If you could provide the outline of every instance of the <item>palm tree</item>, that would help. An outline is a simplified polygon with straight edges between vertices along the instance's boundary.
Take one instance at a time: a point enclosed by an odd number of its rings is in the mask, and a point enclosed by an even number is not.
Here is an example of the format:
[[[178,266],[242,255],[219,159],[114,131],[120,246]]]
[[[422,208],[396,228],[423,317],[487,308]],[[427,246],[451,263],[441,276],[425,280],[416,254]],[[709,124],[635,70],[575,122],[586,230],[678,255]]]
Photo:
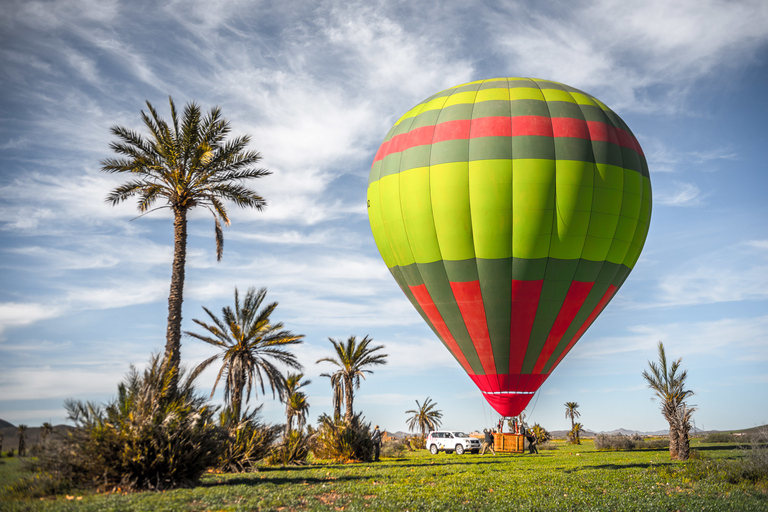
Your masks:
[[[685,381],[687,377],[687,369],[679,372],[682,358],[679,358],[668,366],[663,344],[660,340],[658,344],[659,358],[659,364],[649,361],[649,370],[644,370],[642,375],[661,402],[661,410],[670,427],[669,442],[670,458],[686,460],[689,452],[688,432],[690,428],[691,415],[696,409],[687,406],[685,400],[692,395],[693,391],[685,389]]]
[[[17,428],[18,434],[18,456],[21,457],[25,456],[26,448],[27,432],[28,426],[20,423]]]
[[[288,373],[285,382],[285,392],[286,412],[287,420],[285,434],[288,436],[293,426],[293,419],[296,418],[297,422],[297,430],[302,431],[306,422],[306,415],[309,409],[309,405],[306,394],[300,389],[312,383],[310,380],[301,380],[305,377],[303,373]]]
[[[574,439],[573,434],[575,426],[574,420],[576,417],[580,417],[580,413],[577,410],[580,405],[576,402],[567,402],[563,405],[566,407],[565,417],[571,419],[572,425],[571,433],[569,433],[569,438],[573,444],[580,444],[577,431]]]
[[[249,402],[251,390],[258,381],[262,394],[265,394],[264,380],[268,382],[274,398],[276,391],[279,396],[283,396],[285,388],[285,379],[272,360],[297,370],[302,368],[295,355],[285,348],[289,345],[301,344],[303,336],[283,329],[283,323],[270,323],[270,316],[277,306],[277,302],[270,303],[259,310],[267,292],[266,287],[257,291],[252,287],[248,289],[244,302],[241,306],[237,288],[235,288],[235,301],[234,310],[228,306],[222,309],[222,319],[217,318],[208,308],[202,307],[214,324],[209,324],[193,318],[194,322],[206,330],[211,336],[185,331],[185,334],[219,348],[221,352],[203,361],[194,371],[195,376],[221,357],[222,364],[215,381],[211,396],[215,393],[216,388],[222,376],[226,375],[224,400],[231,405],[234,418],[239,421],[245,391],[245,403]]]
[[[171,372],[171,386],[175,390],[179,372],[183,291],[185,271],[188,211],[196,207],[206,208],[214,217],[217,259],[221,260],[223,249],[223,235],[220,220],[229,226],[230,220],[223,201],[229,200],[241,207],[252,207],[262,211],[267,202],[256,192],[246,187],[242,182],[271,174],[269,170],[253,167],[262,159],[258,152],[244,150],[251,139],[247,135],[225,140],[231,130],[229,121],[223,118],[219,107],[212,108],[207,116],[202,116],[200,106],[193,102],[186,105],[180,121],[173,101],[170,97],[171,125],[161,118],[150,102],[145,102],[151,115],[141,112],[144,124],[150,133],[149,137],[120,126],[111,127],[111,133],[119,139],[110,144],[110,148],[121,157],[102,160],[101,172],[110,173],[129,173],[132,179],[111,191],[105,200],[114,206],[135,196],[138,200],[138,209],[142,215],[161,208],[170,208],[174,216],[174,253],[170,291],[168,302],[168,316],[164,362],[166,370]],[[160,207],[152,209],[158,200],[165,202]]]
[[[385,348],[381,345],[374,347],[369,347],[373,340],[366,335],[358,344],[355,336],[350,336],[346,343],[329,338],[336,352],[336,358],[328,357],[319,359],[316,363],[325,362],[330,362],[339,368],[334,374],[321,374],[321,376],[330,378],[334,394],[333,400],[334,406],[334,420],[340,416],[342,397],[346,405],[345,422],[348,426],[352,424],[353,412],[354,389],[360,387],[360,378],[365,378],[365,373],[374,373],[364,367],[386,364],[387,354],[375,353]]]
[[[47,437],[53,432],[53,426],[48,422],[44,422],[41,427],[40,438],[40,444],[45,445]]]
[[[573,424],[571,431],[568,433],[569,443],[574,444],[580,445],[580,434],[584,431],[582,423],[578,422]]]
[[[436,430],[441,424],[441,420],[442,414],[439,410],[435,410],[436,402],[432,402],[428,396],[424,403],[420,404],[416,399],[417,409],[406,411],[406,414],[414,414],[408,420],[408,426],[410,431],[414,432],[417,428],[421,431],[422,439],[424,439],[428,431]]]

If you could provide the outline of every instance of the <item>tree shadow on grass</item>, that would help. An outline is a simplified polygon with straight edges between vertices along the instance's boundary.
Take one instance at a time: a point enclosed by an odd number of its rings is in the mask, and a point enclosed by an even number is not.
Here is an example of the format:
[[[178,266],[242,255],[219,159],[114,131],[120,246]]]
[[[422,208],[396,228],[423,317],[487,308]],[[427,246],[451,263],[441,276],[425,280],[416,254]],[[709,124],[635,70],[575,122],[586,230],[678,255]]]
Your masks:
[[[655,468],[659,468],[667,466],[672,466],[674,462],[662,462],[658,463],[654,462],[650,462],[646,463],[618,464],[609,464],[591,465],[568,469],[563,470],[564,473],[573,473],[586,470],[601,470],[610,469],[614,470],[638,468],[642,469]]]
[[[293,484],[325,484],[331,482],[335,483],[346,482],[353,482],[363,480],[370,477],[349,475],[322,477],[312,477],[297,475],[296,477],[284,476],[278,476],[270,477],[261,472],[259,473],[251,473],[247,476],[228,478],[223,480],[202,482],[200,487],[214,487],[244,485],[259,485],[269,483],[277,485]]]

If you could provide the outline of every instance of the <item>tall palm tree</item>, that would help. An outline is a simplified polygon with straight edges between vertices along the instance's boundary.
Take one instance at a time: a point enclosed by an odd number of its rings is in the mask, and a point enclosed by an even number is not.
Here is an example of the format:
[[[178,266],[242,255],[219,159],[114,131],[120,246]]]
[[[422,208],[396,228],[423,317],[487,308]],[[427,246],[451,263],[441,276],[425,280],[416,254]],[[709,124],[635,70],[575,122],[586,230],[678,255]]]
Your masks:
[[[566,407],[565,417],[571,419],[572,425],[571,433],[569,433],[569,438],[573,444],[581,444],[578,436],[578,430],[574,434],[575,426],[574,421],[576,417],[580,417],[580,413],[577,410],[580,405],[576,402],[567,402],[563,405]]]
[[[417,409],[406,411],[406,414],[413,414],[408,420],[409,430],[413,432],[418,428],[421,431],[422,439],[424,439],[428,431],[436,430],[441,424],[442,413],[435,409],[437,403],[430,400],[428,396],[422,405],[416,399]]]
[[[309,405],[306,394],[300,389],[312,383],[310,380],[301,380],[305,377],[303,373],[289,373],[286,375],[285,390],[286,414],[287,420],[285,434],[288,435],[292,429],[293,425],[293,419],[296,418],[297,422],[297,428],[299,431],[303,430],[306,420],[306,415],[309,409]]]
[[[172,374],[171,387],[176,388],[179,370],[183,292],[185,273],[188,210],[201,206],[208,210],[214,217],[217,259],[221,260],[223,248],[222,220],[228,227],[230,220],[223,201],[229,200],[241,207],[252,207],[262,211],[267,202],[255,191],[245,186],[244,181],[270,175],[270,171],[254,166],[262,159],[258,152],[245,149],[250,140],[247,135],[226,139],[231,130],[229,121],[223,118],[219,107],[213,107],[206,116],[202,115],[200,106],[193,102],[186,105],[180,120],[173,101],[170,97],[171,125],[160,117],[154,107],[147,100],[148,114],[141,110],[141,116],[150,136],[146,136],[119,125],[112,127],[110,132],[119,139],[109,146],[119,157],[102,160],[101,172],[110,173],[130,173],[131,180],[112,190],[106,199],[109,204],[116,205],[133,197],[138,198],[138,209],[142,215],[161,208],[170,208],[174,217],[174,253],[170,291],[168,301],[168,317],[164,361],[165,369]],[[163,204],[157,208],[153,208],[159,199]]]
[[[351,425],[353,414],[354,389],[360,389],[360,378],[365,378],[365,373],[374,373],[365,367],[386,364],[387,354],[377,353],[385,348],[382,344],[371,348],[370,344],[373,340],[366,335],[358,344],[355,336],[350,336],[346,342],[339,341],[329,338],[336,353],[336,358],[328,357],[319,359],[316,363],[329,362],[340,368],[332,374],[325,373],[320,375],[330,378],[334,394],[334,419],[339,418],[342,398],[346,405],[345,420],[346,425]]]
[[[266,287],[257,291],[252,287],[248,289],[244,302],[241,305],[238,291],[235,287],[235,299],[234,310],[228,306],[223,308],[221,319],[203,306],[213,325],[193,318],[193,321],[207,331],[211,336],[185,331],[186,335],[200,340],[219,348],[221,352],[203,361],[194,371],[193,375],[197,375],[215,361],[221,358],[222,365],[217,375],[211,395],[212,397],[222,376],[226,376],[225,385],[225,401],[231,405],[234,418],[239,421],[245,391],[245,403],[249,402],[251,390],[257,382],[265,395],[264,380],[268,382],[274,397],[276,392],[282,398],[285,388],[285,379],[273,361],[295,369],[302,368],[295,355],[287,350],[288,346],[302,343],[303,335],[298,335],[283,329],[283,323],[270,323],[270,316],[277,306],[277,302],[270,303],[259,310],[267,292]]]
[[[643,376],[649,387],[660,400],[662,414],[668,422],[670,429],[669,437],[670,441],[669,447],[671,459],[679,458],[686,461],[689,451],[688,432],[690,428],[691,415],[696,409],[687,406],[685,400],[694,394],[693,391],[685,389],[685,381],[687,377],[687,369],[679,372],[682,358],[679,358],[668,365],[663,343],[658,341],[659,363],[648,361],[649,369],[643,371]]]

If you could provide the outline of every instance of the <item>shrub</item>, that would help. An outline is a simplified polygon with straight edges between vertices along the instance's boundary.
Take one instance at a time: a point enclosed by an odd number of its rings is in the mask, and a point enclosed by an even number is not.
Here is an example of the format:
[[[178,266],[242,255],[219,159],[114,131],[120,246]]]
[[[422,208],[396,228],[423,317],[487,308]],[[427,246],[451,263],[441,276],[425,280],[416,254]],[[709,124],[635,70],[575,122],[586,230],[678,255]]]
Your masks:
[[[736,442],[736,438],[732,434],[724,432],[715,432],[709,434],[701,440],[701,442],[708,443],[731,443]]]
[[[552,438],[551,434],[544,428],[540,424],[536,423],[531,429],[536,438],[539,445],[541,445],[548,441]]]
[[[415,436],[407,439],[409,450],[417,450],[426,448],[426,438],[419,436]]]
[[[352,421],[347,426],[342,419],[335,420],[324,413],[319,419],[319,427],[312,446],[312,452],[317,459],[330,460],[336,462],[349,462],[372,461],[373,445],[371,440],[370,425],[362,423],[361,412],[352,417]]]
[[[273,466],[276,465],[302,465],[306,464],[310,449],[311,439],[314,434],[310,433],[305,433],[299,430],[291,430],[288,435],[284,437],[281,443],[273,448],[265,460],[266,464]]]
[[[227,407],[220,415],[219,423],[226,436],[221,453],[218,458],[216,468],[223,472],[245,472],[251,470],[256,462],[266,457],[272,449],[282,430],[282,425],[268,425],[258,420],[262,405],[250,413],[246,411],[238,422],[233,414],[231,407]]]
[[[667,449],[669,445],[669,439],[645,439],[637,434],[630,436],[625,436],[621,434],[614,435],[598,434],[594,439],[595,447],[599,450],[618,450],[649,449],[655,450],[660,449]]]
[[[397,457],[402,455],[406,451],[410,448],[409,442],[405,439],[396,439],[382,443],[381,456],[388,457]]]
[[[195,392],[192,378],[180,379],[177,390],[170,386],[171,375],[164,371],[157,355],[150,359],[149,367],[141,375],[133,366],[124,381],[118,387],[118,397],[104,407],[88,402],[67,400],[65,404],[69,417],[77,426],[58,442],[49,443],[38,460],[38,470],[62,480],[102,489],[165,489],[194,484],[208,467],[214,466],[221,450],[222,434],[212,419],[216,409],[208,407],[206,399]]]
[[[599,450],[632,450],[635,446],[635,442],[629,437],[621,434],[615,435],[598,434],[595,438],[595,447]]]
[[[558,446],[553,443],[549,442],[551,441],[547,441],[537,446],[537,450],[550,450],[550,451],[559,449],[558,448]]]

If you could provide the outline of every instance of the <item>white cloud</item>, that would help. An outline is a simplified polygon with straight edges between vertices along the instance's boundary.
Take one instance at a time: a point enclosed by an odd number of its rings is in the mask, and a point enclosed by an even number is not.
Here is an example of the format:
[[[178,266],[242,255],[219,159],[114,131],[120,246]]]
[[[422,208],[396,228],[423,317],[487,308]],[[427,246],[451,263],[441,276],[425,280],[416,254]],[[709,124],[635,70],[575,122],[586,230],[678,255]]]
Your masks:
[[[488,14],[496,19],[487,20],[499,44],[510,56],[512,67],[525,75],[556,80],[593,92],[615,110],[665,111],[672,112],[685,110],[684,100],[692,83],[725,68],[740,66],[754,58],[755,54],[768,40],[768,7],[760,0],[729,2],[718,0],[689,0],[671,3],[660,0],[641,2],[627,2],[619,0],[603,0],[594,2],[570,5],[566,16],[558,16],[545,4],[539,4],[537,10],[521,3],[500,17],[496,11]],[[664,92],[660,98],[654,91]]]
[[[0,304],[0,335],[8,328],[29,325],[41,320],[58,316],[62,311],[60,307],[36,303],[24,303],[6,302]]]
[[[697,185],[690,183],[675,181],[671,190],[668,189],[656,190],[654,196],[654,203],[667,206],[679,206],[686,207],[699,206],[703,204],[706,197],[701,191]]]

